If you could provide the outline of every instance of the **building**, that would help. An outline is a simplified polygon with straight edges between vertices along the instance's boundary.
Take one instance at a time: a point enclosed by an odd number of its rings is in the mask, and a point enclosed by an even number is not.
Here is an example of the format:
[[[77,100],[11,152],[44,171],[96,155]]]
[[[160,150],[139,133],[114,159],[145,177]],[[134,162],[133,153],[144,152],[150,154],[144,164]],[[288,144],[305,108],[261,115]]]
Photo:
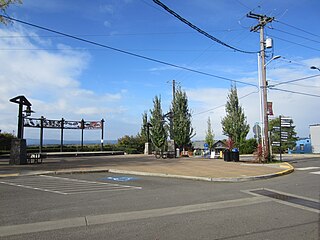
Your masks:
[[[215,141],[213,145],[213,149],[212,149],[215,153],[216,156],[220,156],[220,152],[222,151],[223,152],[227,147],[224,141],[218,140],[219,141]],[[200,151],[204,151],[208,149],[204,146],[206,145],[205,141],[194,141],[192,144],[194,149]]]
[[[311,141],[312,153],[320,153],[320,124],[314,124],[309,126],[310,128],[310,135]]]
[[[310,138],[300,138],[300,139],[296,141],[296,145],[293,150],[290,150],[287,152],[292,153],[302,154],[307,153],[312,153],[311,141]]]

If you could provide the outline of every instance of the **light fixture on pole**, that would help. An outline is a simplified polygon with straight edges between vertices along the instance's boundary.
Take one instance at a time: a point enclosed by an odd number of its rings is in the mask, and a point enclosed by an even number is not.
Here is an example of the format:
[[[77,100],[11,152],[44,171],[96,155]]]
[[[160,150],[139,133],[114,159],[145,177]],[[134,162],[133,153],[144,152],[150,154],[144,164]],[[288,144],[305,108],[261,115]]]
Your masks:
[[[269,61],[265,63],[265,67],[266,66],[271,62],[274,60],[281,58],[281,56],[279,55],[275,55],[277,56],[273,56]]]
[[[264,151],[264,156],[268,156],[269,151],[268,144],[269,146],[268,135],[268,125],[267,104],[266,87],[267,89],[266,72],[266,66],[274,60],[281,58],[281,56],[279,55],[274,56],[268,61],[262,65],[261,61],[262,62],[264,62],[264,56],[263,59],[259,53],[258,55],[258,73],[259,81],[260,101],[260,112],[261,132],[261,142],[262,148]]]
[[[18,96],[11,99],[10,100],[10,101],[19,105],[18,116],[18,129],[17,138],[19,139],[23,139],[23,127],[24,123],[23,122],[24,117],[23,112],[27,115],[25,116],[30,116],[33,112],[31,109],[32,104],[31,104],[25,96]],[[23,111],[23,106],[26,106],[26,110]]]
[[[310,69],[316,70],[320,71],[320,68],[315,66],[311,66]]]
[[[33,111],[31,109],[31,105],[32,105],[25,96],[20,95],[11,99],[10,98],[10,102],[15,103],[19,105],[18,112],[18,126],[17,139],[13,139],[11,143],[10,158],[10,159],[9,163],[13,165],[27,164],[26,140],[23,139],[24,127],[24,118],[28,116],[30,116]],[[23,110],[24,106],[26,106],[26,110]]]

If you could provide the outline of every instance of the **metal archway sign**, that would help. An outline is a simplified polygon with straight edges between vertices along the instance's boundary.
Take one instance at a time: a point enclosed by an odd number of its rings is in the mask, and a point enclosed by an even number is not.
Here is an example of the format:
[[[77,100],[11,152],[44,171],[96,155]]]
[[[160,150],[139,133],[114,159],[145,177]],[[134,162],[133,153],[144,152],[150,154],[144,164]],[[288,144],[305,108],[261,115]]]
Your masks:
[[[81,130],[81,149],[83,149],[84,130],[100,130],[101,128],[101,151],[103,150],[104,130],[104,119],[103,119],[99,121],[86,121],[83,119],[79,121],[72,121],[66,120],[63,118],[59,120],[49,119],[46,118],[42,116],[41,118],[36,118],[26,117],[22,119],[24,119],[23,126],[26,127],[35,128],[39,128],[40,130],[40,152],[42,151],[43,143],[43,132],[45,128],[54,129],[60,129],[61,133],[60,150],[62,153],[63,149],[63,134],[65,129],[68,129]]]

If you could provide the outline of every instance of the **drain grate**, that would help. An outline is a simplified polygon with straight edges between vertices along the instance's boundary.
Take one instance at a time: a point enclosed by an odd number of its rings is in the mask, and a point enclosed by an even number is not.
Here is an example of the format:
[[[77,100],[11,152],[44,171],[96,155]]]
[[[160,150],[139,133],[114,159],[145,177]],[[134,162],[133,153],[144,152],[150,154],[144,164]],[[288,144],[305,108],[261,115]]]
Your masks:
[[[250,192],[264,196],[287,202],[299,205],[306,207],[312,208],[318,210],[320,210],[320,203],[315,201],[304,199],[297,197],[282,194],[268,190],[264,189],[260,189],[258,190],[254,190],[250,191]]]

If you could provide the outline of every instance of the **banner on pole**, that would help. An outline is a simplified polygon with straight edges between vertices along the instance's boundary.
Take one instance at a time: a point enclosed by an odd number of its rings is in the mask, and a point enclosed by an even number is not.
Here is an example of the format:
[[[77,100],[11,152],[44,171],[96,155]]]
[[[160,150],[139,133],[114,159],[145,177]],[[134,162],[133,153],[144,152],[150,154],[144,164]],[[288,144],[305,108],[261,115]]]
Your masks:
[[[273,112],[273,105],[272,104],[274,103],[270,102],[267,102],[267,115],[273,116],[274,115]]]

